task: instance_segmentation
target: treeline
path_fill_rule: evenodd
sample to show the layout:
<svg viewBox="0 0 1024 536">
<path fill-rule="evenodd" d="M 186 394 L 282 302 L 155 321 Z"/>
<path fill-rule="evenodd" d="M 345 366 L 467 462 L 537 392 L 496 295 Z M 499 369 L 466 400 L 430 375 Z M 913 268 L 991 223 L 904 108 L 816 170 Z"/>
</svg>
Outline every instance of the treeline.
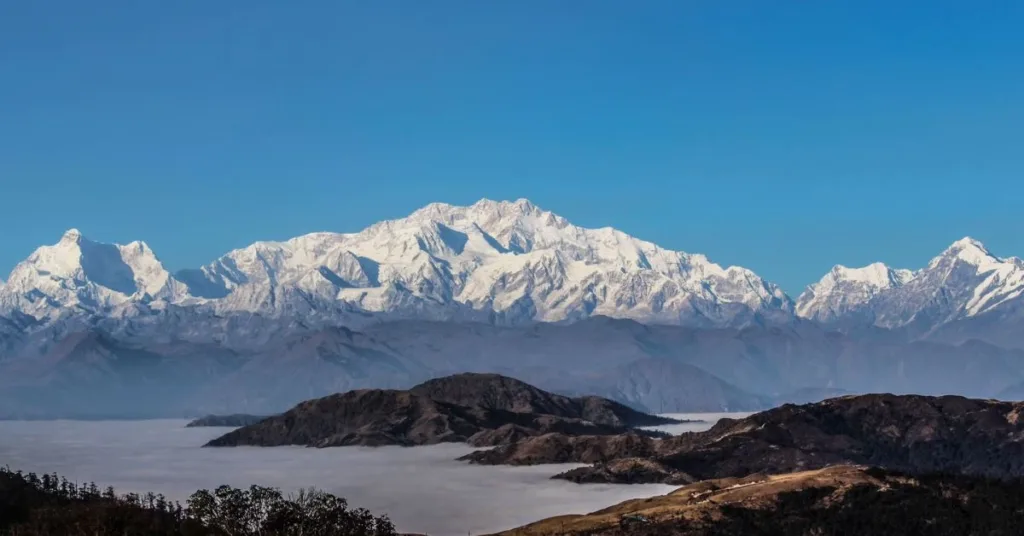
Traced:
<svg viewBox="0 0 1024 536">
<path fill-rule="evenodd" d="M 54 474 L 40 475 L 0 468 L 0 535 L 11 536 L 278 536 L 397 536 L 396 530 L 386 516 L 378 517 L 361 508 L 350 508 L 345 499 L 317 490 L 304 490 L 292 496 L 284 496 L 278 489 L 254 486 L 246 490 L 222 486 L 213 491 L 201 490 L 194 493 L 184 506 L 156 494 L 119 494 L 109 487 L 102 490 L 92 483 L 78 485 Z"/>
</svg>

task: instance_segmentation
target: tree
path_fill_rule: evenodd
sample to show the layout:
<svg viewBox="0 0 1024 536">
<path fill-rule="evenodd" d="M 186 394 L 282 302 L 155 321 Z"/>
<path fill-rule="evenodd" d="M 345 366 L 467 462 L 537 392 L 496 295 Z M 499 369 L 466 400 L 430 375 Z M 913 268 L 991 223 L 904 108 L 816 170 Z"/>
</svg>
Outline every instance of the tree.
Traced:
<svg viewBox="0 0 1024 536">
<path fill-rule="evenodd" d="M 101 493 L 94 483 L 78 486 L 56 476 L 44 474 L 41 479 L 0 468 L 0 536 L 37 536 L 59 534 L 70 536 L 384 536 L 395 536 L 395 528 L 385 516 L 376 517 L 364 509 L 349 509 L 346 500 L 319 490 L 304 490 L 286 499 L 278 489 L 255 486 L 245 490 L 222 486 L 213 491 L 199 490 L 188 499 L 186 507 L 168 502 L 164 496 L 150 493 L 118 495 L 110 486 Z"/>
</svg>

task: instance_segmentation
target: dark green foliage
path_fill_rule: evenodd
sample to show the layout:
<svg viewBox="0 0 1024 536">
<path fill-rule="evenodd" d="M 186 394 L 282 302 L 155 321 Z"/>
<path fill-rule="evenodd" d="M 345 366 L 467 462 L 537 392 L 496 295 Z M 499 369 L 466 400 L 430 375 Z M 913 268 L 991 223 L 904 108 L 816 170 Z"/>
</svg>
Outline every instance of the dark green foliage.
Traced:
<svg viewBox="0 0 1024 536">
<path fill-rule="evenodd" d="M 395 529 L 386 517 L 376 517 L 364 509 L 349 509 L 345 500 L 321 491 L 305 490 L 292 497 L 284 497 L 278 489 L 253 486 L 248 491 L 222 486 L 214 491 L 199 490 L 190 497 L 187 508 L 152 493 L 117 495 L 111 487 L 102 491 L 94 484 L 77 485 L 55 475 L 22 474 L 0 467 L 0 536 L 167 536 L 171 535 L 190 536 L 396 536 Z"/>
<path fill-rule="evenodd" d="M 318 490 L 302 490 L 292 498 L 285 498 L 278 489 L 253 486 L 248 490 L 235 489 L 228 486 L 221 486 L 213 492 L 202 490 L 193 494 L 188 501 L 188 515 L 206 526 L 217 530 L 215 534 L 246 535 L 279 535 L 328 536 L 332 535 L 371 536 L 389 536 L 395 534 L 393 527 L 386 517 L 377 518 L 364 509 L 349 510 L 346 500 Z"/>
</svg>

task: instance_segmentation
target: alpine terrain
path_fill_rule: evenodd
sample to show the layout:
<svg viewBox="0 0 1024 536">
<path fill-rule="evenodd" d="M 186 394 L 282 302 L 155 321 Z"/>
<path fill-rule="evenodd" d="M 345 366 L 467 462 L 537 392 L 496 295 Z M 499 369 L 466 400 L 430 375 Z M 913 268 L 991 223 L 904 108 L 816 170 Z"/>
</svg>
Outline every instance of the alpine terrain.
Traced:
<svg viewBox="0 0 1024 536">
<path fill-rule="evenodd" d="M 133 242 L 125 246 L 95 243 L 76 230 L 67 231 L 56 245 L 42 247 L 15 268 L 0 294 L 0 310 L 6 317 L 21 312 L 45 323 L 80 314 L 117 318 L 149 314 L 175 306 L 199 308 L 221 315 L 252 314 L 273 317 L 302 317 L 325 323 L 351 323 L 369 313 L 380 319 L 465 319 L 507 324 L 566 321 L 601 315 L 664 323 L 704 326 L 744 325 L 760 313 L 790 313 L 794 305 L 781 289 L 740 266 L 724 268 L 699 255 L 667 250 L 610 228 L 584 229 L 523 199 L 513 202 L 481 201 L 469 207 L 433 203 L 405 218 L 381 222 L 355 234 L 314 233 L 283 242 L 261 242 L 231 252 L 201 268 L 170 274 L 144 242 Z"/>
<path fill-rule="evenodd" d="M 858 270 L 838 266 L 794 301 L 777 286 L 743 267 L 721 267 L 702 255 L 668 250 L 610 228 L 586 229 L 522 199 L 513 202 L 482 200 L 468 207 L 433 203 L 406 217 L 377 223 L 357 233 L 313 233 L 282 242 L 261 242 L 230 252 L 203 267 L 170 272 L 146 243 L 103 244 L 70 229 L 53 245 L 40 247 L 12 270 L 0 289 L 0 417 L 276 414 L 303 400 L 361 388 L 405 389 L 431 378 L 463 372 L 501 373 L 565 395 L 602 395 L 647 411 L 752 411 L 786 401 L 815 401 L 831 393 L 876 392 L 1018 396 L 1024 381 L 1024 261 L 998 257 L 972 238 L 959 240 L 918 271 L 900 270 L 878 263 Z"/>
<path fill-rule="evenodd" d="M 796 311 L 802 317 L 825 323 L 852 326 L 867 324 L 892 329 L 904 329 L 914 338 L 928 337 L 938 340 L 961 342 L 976 338 L 1004 345 L 1019 347 L 1024 344 L 1020 331 L 1024 317 L 1024 261 L 1017 257 L 999 258 L 978 241 L 968 237 L 955 242 L 926 266 L 916 271 L 894 269 L 879 263 L 864 268 L 854 269 L 837 266 L 819 282 L 809 287 L 797 300 Z"/>
</svg>

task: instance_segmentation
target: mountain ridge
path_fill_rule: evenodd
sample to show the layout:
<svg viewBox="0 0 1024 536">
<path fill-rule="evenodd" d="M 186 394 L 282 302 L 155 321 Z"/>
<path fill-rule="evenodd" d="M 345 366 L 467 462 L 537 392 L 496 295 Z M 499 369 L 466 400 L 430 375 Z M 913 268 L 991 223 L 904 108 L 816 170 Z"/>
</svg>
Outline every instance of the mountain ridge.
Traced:
<svg viewBox="0 0 1024 536">
<path fill-rule="evenodd" d="M 54 246 L 43 246 L 17 266 L 0 293 L 0 311 L 20 311 L 51 322 L 70 311 L 101 316 L 132 316 L 147 308 L 163 308 L 172 305 L 208 308 L 219 314 L 246 312 L 274 316 L 320 314 L 335 323 L 349 323 L 360 313 L 396 318 L 472 320 L 511 324 L 571 321 L 596 315 L 695 325 L 744 325 L 760 313 L 792 313 L 792 300 L 778 287 L 743 267 L 716 265 L 703 255 L 667 250 L 611 228 L 585 229 L 524 199 L 512 202 L 483 200 L 467 207 L 433 203 L 403 218 L 381 221 L 355 233 L 311 233 L 280 242 L 259 242 L 230 252 L 204 266 L 170 273 L 143 241 L 122 245 L 93 243 L 72 228 Z"/>
<path fill-rule="evenodd" d="M 827 325 L 845 326 L 867 324 L 889 329 L 905 329 L 915 338 L 935 337 L 948 342 L 963 342 L 976 337 L 1011 346 L 1021 346 L 1024 340 L 1007 343 L 1006 337 L 980 330 L 971 332 L 970 325 L 980 319 L 986 319 L 982 323 L 996 323 L 1007 331 L 1019 329 L 1021 319 L 1014 316 L 1024 302 L 1024 261 L 1016 257 L 996 257 L 977 239 L 966 237 L 956 241 L 922 268 L 915 271 L 893 269 L 880 263 L 857 269 L 839 267 L 811 286 L 797 299 L 797 314 Z"/>
<path fill-rule="evenodd" d="M 913 337 L 963 342 L 972 336 L 1024 347 L 1002 323 L 1024 323 L 1024 260 L 996 257 L 981 242 L 968 237 L 956 241 L 924 267 L 913 272 L 876 263 L 856 269 L 838 265 L 794 300 L 777 285 L 740 266 L 719 266 L 701 254 L 669 250 L 610 228 L 583 228 L 526 200 L 498 201 L 483 199 L 467 207 L 433 202 L 402 218 L 381 221 L 354 233 L 315 232 L 282 241 L 261 241 L 231 251 L 202 267 L 169 272 L 147 243 L 105 244 L 89 240 L 76 229 L 69 229 L 56 244 L 38 248 L 0 284 L 0 317 L 27 316 L 34 320 L 28 326 L 45 326 L 75 317 L 128 320 L 175 308 L 189 309 L 198 316 L 258 315 L 325 325 L 361 326 L 371 322 L 408 319 L 479 322 L 512 325 L 540 322 L 571 322 L 594 316 L 626 318 L 648 323 L 717 328 L 789 323 L 800 317 L 843 329 L 855 324 L 907 331 Z"/>
<path fill-rule="evenodd" d="M 95 243 L 73 228 L 17 265 L 0 290 L 0 394 L 7 417 L 121 415 L 124 400 L 155 393 L 132 407 L 141 414 L 274 413 L 299 400 L 357 388 L 403 388 L 436 376 L 462 372 L 501 372 L 563 394 L 596 394 L 657 411 L 741 411 L 758 409 L 791 395 L 799 400 L 829 392 L 910 391 L 988 396 L 1024 392 L 1024 260 L 997 257 L 976 239 L 959 239 L 924 267 L 911 272 L 876 263 L 860 269 L 838 266 L 796 301 L 746 268 L 718 266 L 702 255 L 668 250 L 610 228 L 585 229 L 531 203 L 483 200 L 467 207 L 433 203 L 403 218 L 379 222 L 357 233 L 313 233 L 282 242 L 260 242 L 231 252 L 201 268 L 170 273 L 144 241 L 123 245 Z"/>
<path fill-rule="evenodd" d="M 129 321 L 111 321 L 100 324 L 57 324 L 25 336 L 4 334 L 0 323 L 0 346 L 6 348 L 0 360 L 0 418 L 47 418 L 196 417 L 208 414 L 276 414 L 299 401 L 360 388 L 404 389 L 432 378 L 465 372 L 494 373 L 515 377 L 546 390 L 568 396 L 601 395 L 648 412 L 710 412 L 759 410 L 790 399 L 814 401 L 836 392 L 953 393 L 992 398 L 1024 382 L 1024 350 L 1012 350 L 981 341 L 953 344 L 905 340 L 881 327 L 850 335 L 804 321 L 784 328 L 765 326 L 714 329 L 642 324 L 635 321 L 597 317 L 569 324 L 513 326 L 435 321 L 400 321 L 372 324 L 363 328 L 323 327 L 252 316 L 212 317 L 176 316 L 173 311 Z"/>
<path fill-rule="evenodd" d="M 554 434 L 524 438 L 491 450 L 471 452 L 460 459 L 485 464 L 589 463 L 594 465 L 572 469 L 556 477 L 581 483 L 598 482 L 621 483 L 665 482 L 674 484 L 726 477 L 743 477 L 757 472 L 776 474 L 847 464 L 876 466 L 921 474 L 947 472 L 1006 479 L 1024 476 L 1024 465 L 1017 456 L 1024 447 L 1024 403 L 950 396 L 868 394 L 844 396 L 804 405 L 787 404 L 740 419 L 723 418 L 707 431 L 685 433 L 664 439 L 634 437 L 626 443 L 621 436 L 571 436 Z"/>
</svg>

